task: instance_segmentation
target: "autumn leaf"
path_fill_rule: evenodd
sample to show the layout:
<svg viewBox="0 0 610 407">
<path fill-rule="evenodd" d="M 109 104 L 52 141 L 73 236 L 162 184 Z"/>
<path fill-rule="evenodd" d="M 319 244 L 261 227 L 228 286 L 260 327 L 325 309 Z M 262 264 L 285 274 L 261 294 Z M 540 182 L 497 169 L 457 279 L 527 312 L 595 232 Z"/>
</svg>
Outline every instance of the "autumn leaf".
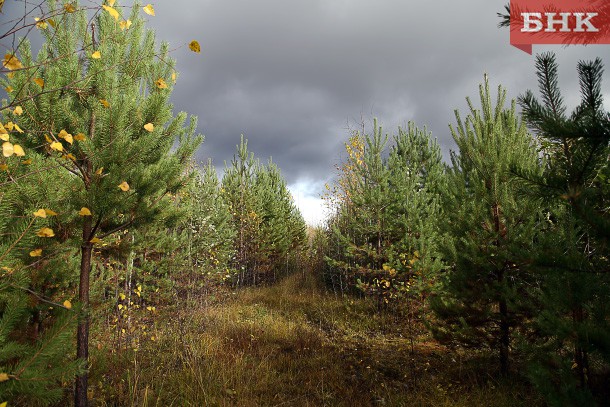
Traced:
<svg viewBox="0 0 610 407">
<path fill-rule="evenodd" d="M 85 134 L 81 133 L 77 133 L 73 138 L 78 141 L 85 141 L 86 139 L 86 138 Z"/>
<path fill-rule="evenodd" d="M 128 19 L 128 20 L 123 21 L 119 22 L 119 25 L 122 31 L 123 30 L 129 29 L 132 24 L 132 21 Z"/>
<path fill-rule="evenodd" d="M 36 211 L 32 214 L 36 217 L 46 218 L 47 217 L 47 213 L 46 213 L 45 209 L 40 209 Z"/>
<path fill-rule="evenodd" d="M 194 40 L 190 42 L 189 45 L 190 50 L 196 53 L 200 53 L 201 51 L 200 44 L 195 40 Z"/>
<path fill-rule="evenodd" d="M 102 175 L 104 168 L 105 167 L 101 167 L 94 173 L 97 175 Z"/>
<path fill-rule="evenodd" d="M 73 144 L 73 136 L 62 129 L 58 135 L 57 137 L 63 139 L 70 144 Z"/>
<path fill-rule="evenodd" d="M 13 146 L 14 152 L 14 153 L 16 156 L 21 157 L 25 156 L 25 153 L 23 149 L 20 145 L 16 144 Z"/>
<path fill-rule="evenodd" d="M 62 157 L 68 160 L 76 161 L 76 157 L 71 153 L 69 153 Z"/>
<path fill-rule="evenodd" d="M 15 55 L 7 53 L 4 58 L 2 62 L 3 66 L 8 69 L 11 70 L 19 69 L 23 68 L 23 66 L 19 60 Z"/>
<path fill-rule="evenodd" d="M 90 242 L 91 243 L 97 244 L 102 243 L 102 240 L 96 237 L 95 237 L 91 239 Z"/>
<path fill-rule="evenodd" d="M 37 232 L 37 236 L 42 237 L 51 237 L 55 236 L 54 232 L 52 229 L 45 227 L 43 228 L 42 228 Z"/>
<path fill-rule="evenodd" d="M 5 89 L 5 90 L 7 93 L 11 93 L 14 89 L 10 86 L 7 86 Z"/>
<path fill-rule="evenodd" d="M 68 3 L 64 5 L 64 10 L 68 13 L 74 13 L 76 10 L 75 6 L 73 4 L 69 3 Z"/>
<path fill-rule="evenodd" d="M 19 116 L 23 114 L 23 110 L 21 106 L 16 106 L 14 110 L 13 109 L 13 114 Z"/>
<path fill-rule="evenodd" d="M 101 58 L 101 54 L 100 51 L 96 51 L 91 54 L 91 58 L 95 59 L 99 59 Z"/>
<path fill-rule="evenodd" d="M 30 165 L 32 163 L 32 159 L 26 159 L 28 160 L 23 160 L 21 163 L 21 164 L 26 165 Z"/>
<path fill-rule="evenodd" d="M 63 303 L 63 306 L 67 309 L 71 309 L 72 307 L 72 305 L 70 301 L 69 300 L 65 300 Z"/>
<path fill-rule="evenodd" d="M 56 23 L 52 18 L 48 18 L 46 21 L 54 28 L 56 28 Z"/>
<path fill-rule="evenodd" d="M 82 207 L 79 212 L 78 214 L 81 216 L 90 216 L 92 215 L 91 211 L 87 208 L 86 207 Z"/>
<path fill-rule="evenodd" d="M 55 216 L 58 214 L 54 211 L 46 208 L 44 210 L 47 216 Z"/>
<path fill-rule="evenodd" d="M 109 6 L 113 7 L 115 3 L 116 0 L 107 0 L 107 2 L 109 5 Z"/>
<path fill-rule="evenodd" d="M 13 125 L 15 130 L 19 132 L 19 133 L 23 133 L 24 132 L 15 122 Z"/>
<path fill-rule="evenodd" d="M 7 141 L 2 144 L 3 157 L 9 157 L 13 155 L 14 153 L 14 148 L 13 144 Z"/>
<path fill-rule="evenodd" d="M 48 25 L 46 21 L 44 20 L 40 20 L 40 18 L 36 17 L 34 19 L 36 22 L 36 27 L 40 29 L 47 29 L 48 27 Z"/>
<path fill-rule="evenodd" d="M 155 83 L 156 86 L 160 89 L 166 89 L 168 87 L 165 81 L 161 78 L 159 78 Z"/>
<path fill-rule="evenodd" d="M 106 100 L 104 99 L 100 99 L 100 103 L 106 108 L 109 108 L 110 107 L 110 103 Z"/>
<path fill-rule="evenodd" d="M 8 381 L 9 379 L 9 377 L 7 373 L 0 373 L 0 382 Z M 6 405 L 6 402 L 2 403 Z"/>
<path fill-rule="evenodd" d="M 29 255 L 32 257 L 40 257 L 42 254 L 43 250 L 40 248 L 33 250 L 29 252 Z"/>
<path fill-rule="evenodd" d="M 6 131 L 4 133 L 0 133 L 0 140 L 7 141 L 9 141 L 10 137 Z"/>
<path fill-rule="evenodd" d="M 129 184 L 125 181 L 122 182 L 122 183 L 118 185 L 118 188 L 125 192 L 129 190 L 130 188 Z"/>
<path fill-rule="evenodd" d="M 176 80 L 177 76 L 176 71 L 173 71 L 171 75 L 171 78 L 174 83 L 176 83 Z"/>
<path fill-rule="evenodd" d="M 62 142 L 52 142 L 50 145 L 51 149 L 52 149 L 56 151 L 60 151 L 60 152 L 64 150 L 63 145 L 60 143 Z"/>
<path fill-rule="evenodd" d="M 41 87 L 44 87 L 44 80 L 41 78 L 33 78 L 32 81 Z"/>
<path fill-rule="evenodd" d="M 147 14 L 153 16 L 155 16 L 155 11 L 152 5 L 151 4 L 147 4 L 144 8 L 143 6 L 143 11 Z"/>
<path fill-rule="evenodd" d="M 148 131 L 149 132 L 153 132 L 154 130 L 154 125 L 152 123 L 148 123 L 144 125 L 144 129 Z"/>
<path fill-rule="evenodd" d="M 119 18 L 119 14 L 117 10 L 112 7 L 104 5 L 102 5 L 103 9 L 108 12 L 111 16 L 115 18 L 115 19 L 117 22 Z"/>
</svg>

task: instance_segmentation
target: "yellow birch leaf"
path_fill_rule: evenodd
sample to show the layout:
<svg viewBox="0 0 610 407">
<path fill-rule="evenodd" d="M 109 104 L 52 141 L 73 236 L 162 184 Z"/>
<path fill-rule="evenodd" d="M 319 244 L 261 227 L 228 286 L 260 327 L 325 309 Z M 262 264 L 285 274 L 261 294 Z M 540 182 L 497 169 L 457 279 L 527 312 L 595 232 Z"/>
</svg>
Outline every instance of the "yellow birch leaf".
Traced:
<svg viewBox="0 0 610 407">
<path fill-rule="evenodd" d="M 32 81 L 37 84 L 41 87 L 44 87 L 44 80 L 41 78 L 33 78 Z"/>
<path fill-rule="evenodd" d="M 52 142 L 50 145 L 51 149 L 55 150 L 56 151 L 60 151 L 60 152 L 64 150 L 63 147 L 63 145 L 59 142 Z"/>
<path fill-rule="evenodd" d="M 165 81 L 161 78 L 159 78 L 155 83 L 158 88 L 161 89 L 166 89 L 168 87 Z"/>
<path fill-rule="evenodd" d="M 30 165 L 32 163 L 32 159 L 26 159 L 28 160 L 23 160 L 21 163 L 21 164 L 26 165 Z"/>
<path fill-rule="evenodd" d="M 56 212 L 47 208 L 44 209 L 44 210 L 47 216 L 56 216 L 57 214 Z"/>
<path fill-rule="evenodd" d="M 110 107 L 110 103 L 106 100 L 104 99 L 100 99 L 100 103 L 106 108 L 109 108 Z"/>
<path fill-rule="evenodd" d="M 86 140 L 86 138 L 85 134 L 81 133 L 77 133 L 73 138 L 78 141 L 82 141 Z"/>
<path fill-rule="evenodd" d="M 47 21 L 49 24 L 50 25 L 54 28 L 56 28 L 56 23 L 52 18 L 48 18 Z"/>
<path fill-rule="evenodd" d="M 9 377 L 7 373 L 0 373 L 0 382 L 8 381 L 9 379 Z M 2 403 L 6 405 L 6 402 Z"/>
<path fill-rule="evenodd" d="M 14 129 L 20 133 L 21 133 L 25 132 L 15 123 L 13 125 Z"/>
<path fill-rule="evenodd" d="M 70 301 L 69 300 L 65 300 L 63 303 L 63 306 L 68 309 L 71 309 L 72 307 L 72 305 Z"/>
<path fill-rule="evenodd" d="M 62 157 L 68 160 L 76 161 L 76 157 L 73 154 L 69 153 Z"/>
<path fill-rule="evenodd" d="M 120 25 L 121 30 L 128 30 L 132 24 L 132 21 L 128 19 L 128 20 L 123 21 L 119 22 L 119 27 Z"/>
<path fill-rule="evenodd" d="M 96 237 L 95 237 L 91 239 L 90 242 L 91 243 L 97 244 L 102 243 L 102 240 Z"/>
<path fill-rule="evenodd" d="M 13 79 L 15 75 L 15 72 L 10 72 L 6 74 L 7 78 L 9 79 Z"/>
<path fill-rule="evenodd" d="M 99 59 L 101 58 L 101 54 L 100 51 L 96 51 L 91 54 L 91 58 L 95 59 Z"/>
<path fill-rule="evenodd" d="M 36 27 L 40 29 L 44 29 L 48 28 L 48 25 L 46 21 L 44 20 L 40 20 L 40 18 L 36 17 L 34 19 L 36 22 Z"/>
<path fill-rule="evenodd" d="M 11 93 L 14 89 L 10 86 L 7 86 L 5 89 L 5 90 L 7 93 Z"/>
<path fill-rule="evenodd" d="M 73 4 L 69 3 L 68 3 L 64 5 L 64 10 L 68 13 L 74 13 L 76 10 L 75 6 Z"/>
<path fill-rule="evenodd" d="M 13 114 L 19 116 L 23 114 L 23 110 L 21 106 L 16 106 L 14 110 L 13 109 Z"/>
<path fill-rule="evenodd" d="M 104 167 L 100 167 L 95 173 L 97 175 L 102 175 Z"/>
<path fill-rule="evenodd" d="M 25 153 L 23 149 L 20 145 L 16 144 L 13 146 L 14 152 L 14 153 L 16 156 L 21 157 L 25 156 Z"/>
<path fill-rule="evenodd" d="M 36 211 L 32 214 L 36 217 L 46 218 L 47 214 L 45 210 L 46 209 L 40 209 Z"/>
<path fill-rule="evenodd" d="M 0 407 L 7 407 L 7 402 L 2 402 L 1 404 L 0 402 Z M 1 5 L 0 7 L 1 9 Z"/>
<path fill-rule="evenodd" d="M 92 215 L 90 210 L 87 208 L 86 207 L 82 207 L 79 212 L 78 214 L 81 216 L 90 216 Z"/>
<path fill-rule="evenodd" d="M 14 153 L 14 148 L 13 144 L 7 141 L 2 144 L 3 156 L 5 157 L 9 157 L 13 155 Z"/>
<path fill-rule="evenodd" d="M 154 130 L 154 125 L 152 123 L 148 123 L 144 125 L 144 129 L 148 131 L 149 132 L 155 131 Z"/>
<path fill-rule="evenodd" d="M 43 250 L 40 248 L 33 250 L 29 252 L 29 255 L 32 257 L 40 257 L 42 254 Z"/>
<path fill-rule="evenodd" d="M 118 188 L 125 192 L 129 190 L 130 188 L 130 187 L 126 181 L 123 181 L 122 183 L 118 185 Z"/>
<path fill-rule="evenodd" d="M 190 42 L 189 45 L 190 50 L 196 53 L 200 53 L 201 51 L 200 44 L 195 40 L 194 40 Z"/>
<path fill-rule="evenodd" d="M 49 136 L 45 134 L 44 136 L 46 141 L 49 143 L 52 143 L 53 141 Z"/>
<path fill-rule="evenodd" d="M 115 19 L 117 22 L 119 18 L 119 14 L 117 10 L 109 6 L 103 5 L 102 4 L 103 9 L 108 12 L 111 16 L 115 18 Z"/>
<path fill-rule="evenodd" d="M 0 164 L 0 170 L 4 171 L 8 171 L 8 165 L 6 164 Z"/>
<path fill-rule="evenodd" d="M 109 5 L 109 6 L 113 7 L 115 3 L 115 0 L 107 0 L 107 2 Z"/>
<path fill-rule="evenodd" d="M 42 237 L 51 237 L 55 236 L 53 230 L 49 228 L 45 227 L 43 228 L 42 228 L 37 232 L 37 236 Z"/>
<path fill-rule="evenodd" d="M 176 71 L 173 71 L 171 75 L 171 78 L 174 83 L 176 83 L 176 80 L 177 76 Z"/>
<path fill-rule="evenodd" d="M 121 300 L 125 300 L 126 298 L 125 294 L 124 293 L 120 293 L 119 296 Z"/>
<path fill-rule="evenodd" d="M 9 141 L 10 137 L 7 133 L 0 133 L 0 140 L 7 141 Z"/>
<path fill-rule="evenodd" d="M 118 307 L 119 310 L 123 310 L 121 309 L 125 306 L 123 304 L 119 304 Z"/>
<path fill-rule="evenodd" d="M 143 6 L 143 11 L 147 14 L 153 16 L 155 16 L 155 11 L 152 5 L 151 4 L 147 4 L 144 8 Z"/>
<path fill-rule="evenodd" d="M 73 136 L 71 134 L 67 134 L 64 136 L 64 140 L 70 144 L 73 144 Z"/>
</svg>

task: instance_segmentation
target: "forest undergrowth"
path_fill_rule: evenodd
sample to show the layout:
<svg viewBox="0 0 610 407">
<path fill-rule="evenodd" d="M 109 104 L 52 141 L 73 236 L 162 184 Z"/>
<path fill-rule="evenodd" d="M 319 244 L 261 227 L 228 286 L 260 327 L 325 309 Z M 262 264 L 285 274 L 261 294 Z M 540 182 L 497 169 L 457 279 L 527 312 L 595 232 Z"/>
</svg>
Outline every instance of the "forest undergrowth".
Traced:
<svg viewBox="0 0 610 407">
<path fill-rule="evenodd" d="M 153 339 L 139 341 L 137 351 L 130 347 L 122 351 L 106 340 L 103 327 L 97 330 L 93 342 L 90 397 L 92 406 L 433 406 L 533 406 L 542 404 L 535 392 L 516 376 L 499 380 L 491 360 L 448 350 L 434 341 L 423 326 L 408 326 L 406 317 L 399 312 L 377 312 L 377 304 L 369 299 L 336 296 L 324 289 L 312 273 L 296 273 L 271 286 L 246 288 L 238 291 L 226 290 L 200 298 L 160 308 L 155 318 L 155 325 L 141 330 L 139 336 Z"/>
</svg>

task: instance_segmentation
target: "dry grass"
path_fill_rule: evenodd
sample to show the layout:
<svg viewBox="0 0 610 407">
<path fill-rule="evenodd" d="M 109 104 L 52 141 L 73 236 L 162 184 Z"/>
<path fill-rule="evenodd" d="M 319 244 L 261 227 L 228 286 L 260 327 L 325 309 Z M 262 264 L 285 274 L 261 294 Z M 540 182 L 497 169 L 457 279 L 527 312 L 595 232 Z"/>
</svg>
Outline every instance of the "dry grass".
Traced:
<svg viewBox="0 0 610 407">
<path fill-rule="evenodd" d="M 481 367 L 490 364 L 473 359 L 464 360 L 440 347 L 418 330 L 412 342 L 408 336 L 409 328 L 399 314 L 376 314 L 374 304 L 368 301 L 338 298 L 319 289 L 311 277 L 295 275 L 272 287 L 247 289 L 212 303 L 168 308 L 160 312 L 156 327 L 157 340 L 142 343 L 139 350 L 116 353 L 104 346 L 94 354 L 92 375 L 94 406 L 408 406 L 532 406 L 542 404 L 526 386 L 515 380 L 497 381 Z"/>
</svg>

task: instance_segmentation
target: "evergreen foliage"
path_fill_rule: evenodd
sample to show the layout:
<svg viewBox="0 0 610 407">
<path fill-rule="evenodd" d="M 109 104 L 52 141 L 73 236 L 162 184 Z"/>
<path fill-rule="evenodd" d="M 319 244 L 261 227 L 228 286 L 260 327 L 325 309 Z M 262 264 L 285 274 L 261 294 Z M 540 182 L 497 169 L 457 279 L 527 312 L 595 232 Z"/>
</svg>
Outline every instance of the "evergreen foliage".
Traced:
<svg viewBox="0 0 610 407">
<path fill-rule="evenodd" d="M 537 56 L 536 63 L 541 102 L 529 91 L 519 99 L 526 122 L 540 139 L 547 162 L 544 173 L 538 178 L 522 174 L 533 186 L 533 194 L 544 199 L 548 207 L 556 209 L 551 213 L 551 226 L 538 245 L 534 264 L 543 281 L 539 291 L 541 312 L 535 318 L 537 338 L 528 348 L 532 362 L 529 374 L 551 405 L 589 405 L 594 403 L 594 396 L 603 397 L 607 388 L 607 374 L 610 364 L 610 310 L 608 306 L 610 298 L 610 266 L 608 252 L 610 221 L 608 217 L 608 168 L 610 132 L 610 114 L 604 109 L 601 85 L 604 68 L 600 59 L 580 62 L 577 67 L 581 92 L 581 102 L 569 115 L 558 84 L 558 66 L 553 54 L 548 53 Z"/>
<path fill-rule="evenodd" d="M 432 331 L 439 340 L 476 348 L 487 347 L 498 354 L 502 373 L 509 371 L 509 356 L 515 331 L 521 329 L 531 315 L 524 296 L 527 286 L 537 282 L 527 266 L 531 260 L 522 255 L 534 249 L 538 225 L 541 218 L 539 202 L 524 194 L 510 169 L 534 174 L 539 172 L 540 165 L 535 145 L 523 122 L 519 120 L 514 101 L 509 109 L 505 108 L 506 91 L 499 86 L 497 99 L 493 103 L 487 77 L 480 87 L 480 109 L 468 98 L 469 113 L 464 121 L 456 110 L 457 127 L 449 126 L 459 150 L 453 153 L 445 211 L 447 238 L 443 254 L 450 266 L 440 294 L 432 304 L 439 319 Z"/>
<path fill-rule="evenodd" d="M 340 287 L 357 287 L 364 293 L 376 296 L 380 307 L 399 297 L 421 295 L 431 291 L 442 265 L 437 246 L 439 217 L 441 213 L 439 194 L 443 187 L 444 171 L 439 145 L 431 139 L 427 131 L 418 129 L 411 122 L 406 130 L 399 128 L 388 155 L 386 148 L 388 138 L 375 120 L 373 136 L 356 133 L 346 145 L 348 160 L 343 166 L 331 203 L 335 206 L 336 213 L 330 222 L 327 280 L 340 283 Z"/>
</svg>

